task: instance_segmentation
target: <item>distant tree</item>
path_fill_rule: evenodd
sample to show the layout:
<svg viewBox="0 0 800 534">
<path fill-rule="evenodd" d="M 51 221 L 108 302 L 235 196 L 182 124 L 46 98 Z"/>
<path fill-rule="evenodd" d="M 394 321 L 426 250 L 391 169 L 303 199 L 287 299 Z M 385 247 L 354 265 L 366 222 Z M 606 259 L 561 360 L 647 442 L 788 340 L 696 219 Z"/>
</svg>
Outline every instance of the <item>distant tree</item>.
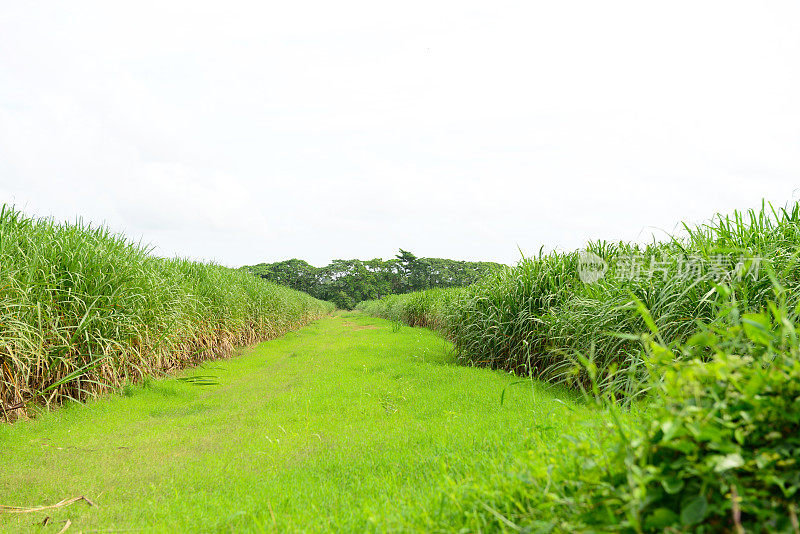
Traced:
<svg viewBox="0 0 800 534">
<path fill-rule="evenodd" d="M 410 252 L 400 248 L 399 253 L 395 256 L 397 259 L 402 269 L 408 274 L 410 273 L 414 265 L 418 260 L 416 256 Z"/>
<path fill-rule="evenodd" d="M 339 308 L 350 309 L 360 301 L 380 298 L 389 294 L 402 293 L 437 287 L 468 286 L 502 265 L 489 262 L 468 262 L 437 258 L 419 258 L 407 250 L 400 249 L 394 259 L 384 260 L 380 258 L 365 261 L 336 259 L 325 267 L 317 268 L 300 259 L 292 259 L 269 264 L 265 263 L 242 267 L 252 273 L 277 283 L 308 293 L 317 298 L 334 302 Z"/>
</svg>

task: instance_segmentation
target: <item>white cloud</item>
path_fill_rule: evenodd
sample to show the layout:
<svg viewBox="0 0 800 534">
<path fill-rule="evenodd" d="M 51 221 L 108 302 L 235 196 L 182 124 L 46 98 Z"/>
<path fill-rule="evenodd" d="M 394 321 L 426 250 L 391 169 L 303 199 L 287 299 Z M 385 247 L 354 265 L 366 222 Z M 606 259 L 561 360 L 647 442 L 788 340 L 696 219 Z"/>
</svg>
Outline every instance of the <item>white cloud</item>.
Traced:
<svg viewBox="0 0 800 534">
<path fill-rule="evenodd" d="M 699 221 L 716 212 L 759 205 L 762 196 L 782 204 L 796 198 L 800 168 L 800 9 L 795 2 L 693 1 L 651 2 L 573 0 L 562 2 L 409 2 L 393 5 L 371 2 L 73 2 L 7 3 L 0 6 L 0 195 L 35 213 L 63 217 L 81 215 L 157 245 L 158 253 L 210 258 L 232 265 L 299 256 L 320 265 L 335 257 L 391 256 L 399 245 L 421 255 L 515 261 L 518 249 L 575 248 L 588 239 L 646 239 L 653 228 L 670 230 L 682 219 Z"/>
</svg>

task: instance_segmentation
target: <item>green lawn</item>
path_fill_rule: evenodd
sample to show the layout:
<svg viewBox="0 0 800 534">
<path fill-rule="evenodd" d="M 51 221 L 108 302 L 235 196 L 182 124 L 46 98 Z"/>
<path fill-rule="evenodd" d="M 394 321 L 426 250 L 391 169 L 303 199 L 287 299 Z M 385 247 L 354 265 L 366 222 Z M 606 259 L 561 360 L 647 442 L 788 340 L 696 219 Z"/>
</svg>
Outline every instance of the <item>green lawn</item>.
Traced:
<svg viewBox="0 0 800 534">
<path fill-rule="evenodd" d="M 545 479 L 548 472 L 567 462 L 572 441 L 593 442 L 606 431 L 601 412 L 581 405 L 565 393 L 503 373 L 454 365 L 450 345 L 434 333 L 352 313 L 329 317 L 285 336 L 244 350 L 231 360 L 213 362 L 171 378 L 129 388 L 86 405 L 75 405 L 40 415 L 35 420 L 0 426 L 0 504 L 23 507 L 51 504 L 83 494 L 97 505 L 91 507 L 80 501 L 64 508 L 24 514 L 0 513 L 0 531 L 57 532 L 70 520 L 69 532 L 118 531 L 343 531 L 514 530 L 504 518 L 525 513 L 525 492 L 536 485 L 519 474 Z M 202 385 L 178 378 L 213 375 L 214 384 Z M 37 526 L 49 515 L 48 526 Z"/>
</svg>

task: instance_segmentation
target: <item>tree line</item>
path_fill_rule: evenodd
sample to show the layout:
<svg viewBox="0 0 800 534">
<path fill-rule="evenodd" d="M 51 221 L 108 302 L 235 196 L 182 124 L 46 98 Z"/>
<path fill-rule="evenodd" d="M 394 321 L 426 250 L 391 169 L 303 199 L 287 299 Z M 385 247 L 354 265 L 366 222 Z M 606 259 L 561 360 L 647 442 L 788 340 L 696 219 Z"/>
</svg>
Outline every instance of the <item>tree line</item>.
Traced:
<svg viewBox="0 0 800 534">
<path fill-rule="evenodd" d="M 329 265 L 318 268 L 300 259 L 293 259 L 272 263 L 263 263 L 242 268 L 256 275 L 279 284 L 303 291 L 319 299 L 330 301 L 344 309 L 352 309 L 358 302 L 380 298 L 387 295 L 404 293 L 432 288 L 465 286 L 473 283 L 503 266 L 499 263 L 462 261 L 438 258 L 419 258 L 402 248 L 395 257 L 387 260 L 379 258 L 368 260 L 333 260 Z"/>
</svg>

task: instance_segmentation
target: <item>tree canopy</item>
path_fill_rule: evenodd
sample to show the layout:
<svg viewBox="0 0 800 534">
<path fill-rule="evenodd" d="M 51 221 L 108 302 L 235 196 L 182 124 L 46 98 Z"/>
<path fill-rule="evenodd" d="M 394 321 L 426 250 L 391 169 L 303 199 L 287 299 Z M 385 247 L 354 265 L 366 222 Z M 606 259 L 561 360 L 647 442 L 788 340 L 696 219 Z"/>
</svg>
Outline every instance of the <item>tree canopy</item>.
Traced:
<svg viewBox="0 0 800 534">
<path fill-rule="evenodd" d="M 473 283 L 502 266 L 498 263 L 462 261 L 438 258 L 420 258 L 401 248 L 395 257 L 387 260 L 379 258 L 368 260 L 333 260 L 329 265 L 318 268 L 300 259 L 293 259 L 272 263 L 265 263 L 242 267 L 254 274 L 279 284 L 309 293 L 316 298 L 333 302 L 340 308 L 351 309 L 360 301 L 380 298 L 389 294 L 398 294 L 438 287 L 466 286 Z"/>
</svg>

